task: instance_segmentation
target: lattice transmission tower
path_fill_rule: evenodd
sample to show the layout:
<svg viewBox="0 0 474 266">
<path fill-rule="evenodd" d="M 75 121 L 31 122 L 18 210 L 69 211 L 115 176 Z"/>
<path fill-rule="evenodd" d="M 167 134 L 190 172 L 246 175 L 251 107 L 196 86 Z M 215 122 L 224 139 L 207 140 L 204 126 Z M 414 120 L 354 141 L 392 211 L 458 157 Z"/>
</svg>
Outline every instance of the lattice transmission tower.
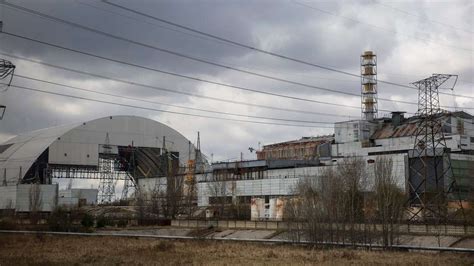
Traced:
<svg viewBox="0 0 474 266">
<path fill-rule="evenodd" d="M 2 59 L 0 59 L 0 81 L 1 79 L 0 88 L 0 92 L 5 92 L 10 86 L 13 79 L 15 69 L 15 65 L 13 65 L 10 61 Z M 0 120 L 3 119 L 4 113 L 5 115 L 6 105 L 0 103 Z"/>
<path fill-rule="evenodd" d="M 113 169 L 114 162 L 115 156 L 112 152 L 112 147 L 110 144 L 109 134 L 106 132 L 105 144 L 102 145 L 102 149 L 101 153 L 99 157 L 99 166 L 100 176 L 98 192 L 98 201 L 100 204 L 111 203 L 115 196 L 115 181 Z"/>
<path fill-rule="evenodd" d="M 463 212 L 455 177 L 452 170 L 450 157 L 443 130 L 444 121 L 443 116 L 444 111 L 440 108 L 439 95 L 440 86 L 452 78 L 454 79 L 453 88 L 456 83 L 457 75 L 441 74 L 433 74 L 431 77 L 411 83 L 418 88 L 418 110 L 416 114 L 420 120 L 414 133 L 415 138 L 414 149 L 409 151 L 409 173 L 408 186 L 409 192 L 408 209 L 410 214 L 409 221 L 420 220 L 427 221 L 447 222 L 451 215 Z M 449 207 L 454 207 L 451 211 Z"/>
<path fill-rule="evenodd" d="M 4 59 L 0 59 L 0 92 L 5 92 L 10 86 L 12 82 L 14 74 L 15 69 L 15 65 L 13 64 L 9 61 Z M 0 120 L 2 120 L 6 110 L 6 105 L 0 103 Z M 3 21 L 0 21 L 0 34 L 3 30 Z"/>
</svg>

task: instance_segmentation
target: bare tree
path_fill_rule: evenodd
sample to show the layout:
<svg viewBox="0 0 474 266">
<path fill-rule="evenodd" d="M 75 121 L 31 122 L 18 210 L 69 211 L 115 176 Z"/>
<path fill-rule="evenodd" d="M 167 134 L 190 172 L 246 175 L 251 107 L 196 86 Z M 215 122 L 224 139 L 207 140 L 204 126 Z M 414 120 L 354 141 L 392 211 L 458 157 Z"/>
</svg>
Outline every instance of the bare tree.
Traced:
<svg viewBox="0 0 474 266">
<path fill-rule="evenodd" d="M 306 177 L 299 180 L 295 187 L 295 192 L 298 196 L 298 200 L 290 201 L 285 211 L 287 219 L 292 219 L 298 221 L 303 221 L 305 225 L 304 230 L 307 239 L 313 242 L 322 242 L 327 241 L 336 242 L 340 241 L 345 243 L 348 239 L 352 244 L 359 240 L 356 225 L 364 221 L 364 211 L 363 213 L 364 200 L 362 188 L 366 178 L 365 167 L 365 162 L 360 158 L 355 157 L 344 160 L 333 168 L 329 167 L 325 168 L 319 176 Z M 299 238 L 294 229 L 291 233 L 294 237 Z"/>
<path fill-rule="evenodd" d="M 325 231 L 327 235 L 326 239 L 327 241 L 336 242 L 341 240 L 344 235 L 345 229 L 341 227 L 341 222 L 345 215 L 344 202 L 345 198 L 344 191 L 344 187 L 340 185 L 344 182 L 339 174 L 332 168 L 327 168 L 322 172 L 321 177 L 321 195 L 322 207 L 325 213 L 325 222 L 329 225 Z"/>
<path fill-rule="evenodd" d="M 381 224 L 382 230 L 381 234 L 382 238 L 382 242 L 385 247 L 393 245 L 395 238 L 398 237 L 398 225 L 402 219 L 404 199 L 403 190 L 398 187 L 392 171 L 393 167 L 393 160 L 388 157 L 377 157 L 374 167 L 374 171 L 375 183 L 374 190 L 376 206 L 376 213 L 377 221 Z"/>
<path fill-rule="evenodd" d="M 148 212 L 157 218 L 159 218 L 163 215 L 165 199 L 166 199 L 165 194 L 165 189 L 166 185 L 161 182 L 161 178 L 157 178 L 155 182 L 157 182 L 154 187 L 149 196 L 150 197 L 147 206 Z"/>
<path fill-rule="evenodd" d="M 163 213 L 165 217 L 173 219 L 182 212 L 185 205 L 184 198 L 184 179 L 183 175 L 176 175 L 172 176 L 166 177 L 167 182 L 166 185 L 166 194 L 164 195 L 165 199 L 163 203 Z"/>
<path fill-rule="evenodd" d="M 340 186 L 338 177 L 331 168 L 327 168 L 318 176 L 310 176 L 299 179 L 294 188 L 294 194 L 299 196 L 289 200 L 285 206 L 285 218 L 289 221 L 288 225 L 290 238 L 295 241 L 299 241 L 304 236 L 309 240 L 313 242 L 335 241 L 338 217 L 342 216 L 342 209 L 339 203 L 341 194 L 339 190 Z"/>
<path fill-rule="evenodd" d="M 213 206 L 213 207 L 217 208 L 217 212 L 216 215 L 219 216 L 223 216 L 225 211 L 225 208 L 228 203 L 227 196 L 227 182 L 225 181 L 218 181 L 216 180 L 211 182 L 207 182 L 207 188 L 211 197 L 209 199 L 209 205 Z"/>
<path fill-rule="evenodd" d="M 147 207 L 146 200 L 145 196 L 142 191 L 136 191 L 135 195 L 136 197 L 136 205 L 135 205 L 137 213 L 137 218 L 140 224 L 146 217 L 147 213 Z"/>
<path fill-rule="evenodd" d="M 30 186 L 29 193 L 29 202 L 30 220 L 31 224 L 37 224 L 39 219 L 39 213 L 41 210 L 42 201 L 41 196 L 41 189 L 39 184 L 35 183 Z"/>
<path fill-rule="evenodd" d="M 345 232 L 348 225 L 348 240 L 352 243 L 358 242 L 357 236 L 356 223 L 361 223 L 364 217 L 363 210 L 364 199 L 362 192 L 362 184 L 365 183 L 366 174 L 365 167 L 365 163 L 361 157 L 351 157 L 345 159 L 337 165 L 337 173 L 343 183 L 339 184 L 342 188 L 342 192 L 344 196 L 339 203 L 342 204 L 345 212 L 345 216 L 342 220 Z M 342 241 L 346 241 L 345 237 Z"/>
</svg>

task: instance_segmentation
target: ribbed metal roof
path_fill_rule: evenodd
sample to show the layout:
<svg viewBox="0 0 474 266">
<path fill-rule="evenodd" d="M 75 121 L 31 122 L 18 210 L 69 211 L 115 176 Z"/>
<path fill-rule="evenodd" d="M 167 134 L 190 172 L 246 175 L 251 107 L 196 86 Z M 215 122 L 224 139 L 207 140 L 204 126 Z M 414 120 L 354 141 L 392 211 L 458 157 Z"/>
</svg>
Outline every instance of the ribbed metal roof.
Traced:
<svg viewBox="0 0 474 266">
<path fill-rule="evenodd" d="M 110 144 L 128 146 L 133 141 L 135 146 L 146 147 L 157 147 L 161 148 L 163 135 L 165 135 L 167 148 L 180 153 L 180 161 L 184 164 L 188 161 L 189 142 L 185 137 L 175 130 L 163 124 L 153 120 L 141 117 L 131 116 L 116 116 L 102 118 L 86 122 L 47 128 L 20 134 L 8 140 L 0 145 L 0 164 L 0 186 L 6 181 L 8 185 L 17 185 L 39 156 L 51 145 L 56 141 L 62 140 L 74 143 L 104 144 L 106 132 L 110 134 Z"/>
</svg>

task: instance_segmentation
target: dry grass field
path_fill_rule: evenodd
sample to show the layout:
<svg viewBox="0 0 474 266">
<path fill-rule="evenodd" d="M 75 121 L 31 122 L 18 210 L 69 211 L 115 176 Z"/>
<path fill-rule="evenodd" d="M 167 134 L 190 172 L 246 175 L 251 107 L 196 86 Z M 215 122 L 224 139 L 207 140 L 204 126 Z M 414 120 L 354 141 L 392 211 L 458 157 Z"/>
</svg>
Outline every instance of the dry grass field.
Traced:
<svg viewBox="0 0 474 266">
<path fill-rule="evenodd" d="M 0 265 L 22 265 L 31 264 L 54 265 L 100 264 L 105 265 L 126 264 L 143 265 L 158 264 L 162 265 L 205 264 L 225 264 L 229 265 L 242 264 L 294 265 L 299 264 L 344 265 L 398 265 L 402 264 L 419 265 L 469 265 L 474 263 L 474 257 L 469 255 L 455 254 L 412 253 L 368 251 L 342 249 L 322 250 L 299 246 L 254 244 L 202 241 L 178 241 L 109 237 L 50 236 L 36 235 L 14 235 L 0 234 Z"/>
</svg>

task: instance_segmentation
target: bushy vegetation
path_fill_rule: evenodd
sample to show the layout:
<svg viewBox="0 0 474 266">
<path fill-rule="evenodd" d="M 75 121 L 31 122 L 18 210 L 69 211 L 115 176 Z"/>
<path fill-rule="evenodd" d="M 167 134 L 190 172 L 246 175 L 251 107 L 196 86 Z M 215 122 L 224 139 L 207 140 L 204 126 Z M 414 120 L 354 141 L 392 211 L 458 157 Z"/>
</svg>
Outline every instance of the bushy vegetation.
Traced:
<svg viewBox="0 0 474 266">
<path fill-rule="evenodd" d="M 94 217 L 92 215 L 88 214 L 84 214 L 84 216 L 83 216 L 81 221 L 81 225 L 86 228 L 92 228 L 94 225 Z"/>
<path fill-rule="evenodd" d="M 17 229 L 17 223 L 16 219 L 12 216 L 6 216 L 0 218 L 0 230 L 13 230 Z"/>
<path fill-rule="evenodd" d="M 66 209 L 59 207 L 54 210 L 50 215 L 48 219 L 48 226 L 51 231 L 55 231 L 66 232 L 75 231 L 73 225 L 71 216 L 70 212 Z"/>
</svg>

